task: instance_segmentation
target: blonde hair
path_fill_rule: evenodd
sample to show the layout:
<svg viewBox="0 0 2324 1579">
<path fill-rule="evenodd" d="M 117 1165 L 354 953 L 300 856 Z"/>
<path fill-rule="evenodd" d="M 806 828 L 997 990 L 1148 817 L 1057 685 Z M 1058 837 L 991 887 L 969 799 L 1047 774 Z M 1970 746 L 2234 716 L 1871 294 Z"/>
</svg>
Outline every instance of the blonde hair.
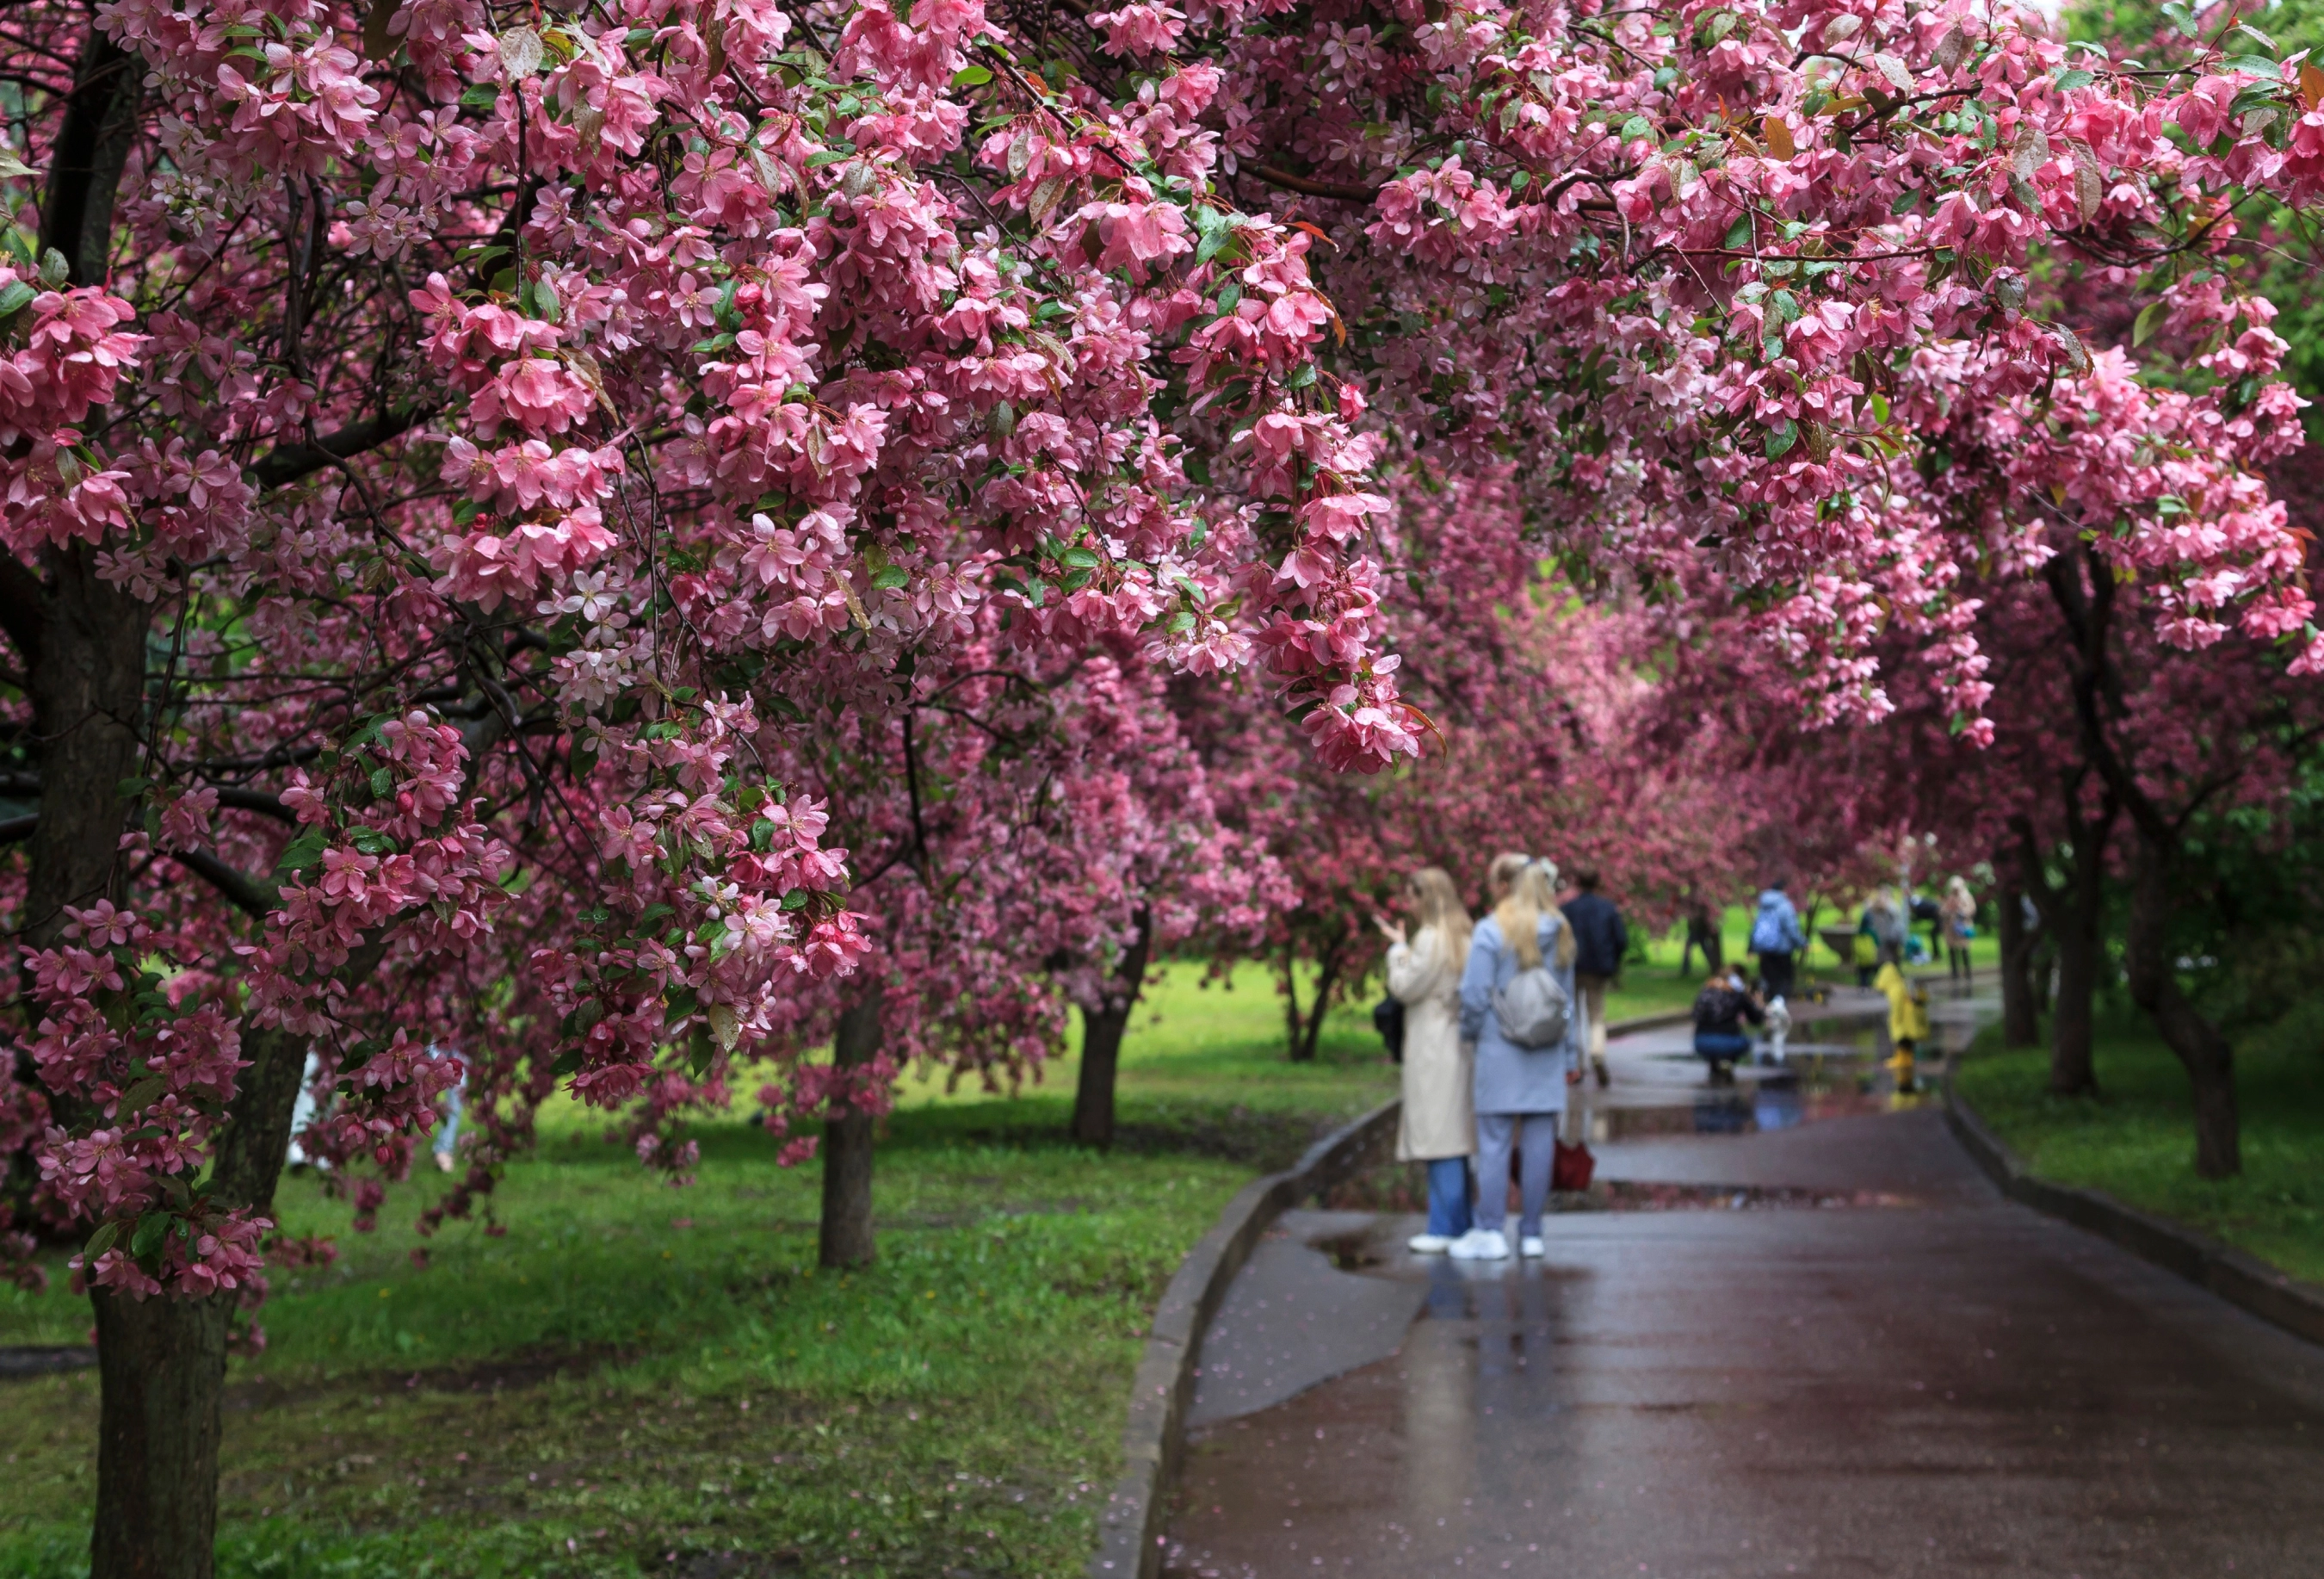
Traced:
<svg viewBox="0 0 2324 1579">
<path fill-rule="evenodd" d="M 1555 867 L 1553 862 L 1536 861 L 1522 853 L 1505 853 L 1496 857 L 1489 871 L 1489 884 L 1500 897 L 1492 912 L 1505 941 L 1513 951 L 1521 968 L 1531 969 L 1542 964 L 1537 931 L 1544 915 L 1557 916 L 1554 897 Z M 1577 953 L 1572 931 L 1560 916 L 1554 946 L 1555 965 L 1561 969 L 1571 967 Z"/>
<path fill-rule="evenodd" d="M 1407 876 L 1406 887 L 1416 899 L 1420 928 L 1436 928 L 1448 958 L 1456 967 L 1465 961 L 1473 924 L 1449 874 L 1441 867 L 1430 866 L 1416 870 Z"/>
</svg>

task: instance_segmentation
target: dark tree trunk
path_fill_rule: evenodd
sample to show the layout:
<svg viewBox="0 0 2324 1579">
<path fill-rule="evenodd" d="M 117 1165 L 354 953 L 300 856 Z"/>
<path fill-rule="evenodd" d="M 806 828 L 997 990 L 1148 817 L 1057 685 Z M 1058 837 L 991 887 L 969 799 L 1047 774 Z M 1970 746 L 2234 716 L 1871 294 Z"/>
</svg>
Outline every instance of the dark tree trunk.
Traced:
<svg viewBox="0 0 2324 1579">
<path fill-rule="evenodd" d="M 1083 1144 L 1109 1149 L 1114 1137 L 1116 1085 L 1120 1046 L 1132 1012 L 1141 993 L 1151 944 L 1150 911 L 1142 909 L 1138 912 L 1134 937 L 1107 984 L 1102 1004 L 1095 1009 L 1084 1007 L 1084 1040 L 1072 1122 L 1073 1138 Z"/>
<path fill-rule="evenodd" d="M 872 1193 L 874 1138 L 872 1115 L 851 1105 L 844 1113 L 826 1122 L 823 1147 L 824 1164 L 818 1262 L 826 1269 L 844 1269 L 871 1264 L 875 1255 Z M 879 1052 L 881 1041 L 881 990 L 872 983 L 863 997 L 840 1014 L 835 1036 L 834 1061 L 836 1067 L 852 1070 L 869 1063 Z"/>
<path fill-rule="evenodd" d="M 107 277 L 115 195 L 137 134 L 144 61 L 121 50 L 102 32 L 92 28 L 77 65 L 73 95 L 55 144 L 42 216 L 41 246 L 64 254 L 73 285 L 102 284 Z"/>
<path fill-rule="evenodd" d="M 220 1412 L 230 1297 L 138 1299 L 100 1290 L 93 1292 L 101 1388 L 97 1457 L 98 1495 L 91 1547 L 92 1579 L 211 1579 L 215 1539 Z"/>
<path fill-rule="evenodd" d="M 1296 1062 L 1303 1038 L 1305 1021 L 1301 1011 L 1296 983 L 1297 957 L 1295 946 L 1287 941 L 1285 946 L 1280 966 L 1280 977 L 1286 1022 L 1286 1048 L 1291 1058 Z"/>
<path fill-rule="evenodd" d="M 2094 931 L 2078 926 L 2058 933 L 2057 996 L 2052 1015 L 2050 1090 L 2058 1095 L 2093 1094 L 2097 1089 L 2094 1062 L 2095 992 L 2104 956 L 2103 941 Z"/>
<path fill-rule="evenodd" d="M 2197 1142 L 2196 1172 L 2203 1178 L 2218 1179 L 2240 1175 L 2239 1117 L 2234 1079 L 2232 1046 L 2217 1027 L 2193 1005 L 2179 982 L 2167 932 L 2171 903 L 2172 852 L 2158 845 L 2142 828 L 2126 947 L 2128 983 L 2132 998 L 2148 1014 L 2160 1035 L 2188 1072 L 2192 1090 Z"/>
<path fill-rule="evenodd" d="M 1341 948 L 1335 945 L 1320 955 L 1314 991 L 1304 1019 L 1298 1011 L 1296 974 L 1291 968 L 1292 962 L 1286 959 L 1286 999 L 1290 1005 L 1288 1057 L 1294 1063 L 1314 1062 L 1318 1054 L 1321 1030 L 1340 970 Z"/>
<path fill-rule="evenodd" d="M 2006 1048 L 2032 1048 L 2040 1044 L 2039 1008 L 2031 973 L 2034 933 L 2025 926 L 2024 893 L 2013 885 L 2005 885 L 1998 892 L 1997 902 L 2001 983 L 2003 1043 Z"/>
<path fill-rule="evenodd" d="M 2069 773 L 2060 783 L 2070 844 L 2059 853 L 2067 864 L 2062 881 L 2052 882 L 2029 819 L 2012 818 L 2018 837 L 2019 875 L 2026 894 L 2034 900 L 2057 964 L 2056 993 L 2052 1023 L 2051 1092 L 2063 1095 L 2094 1094 L 2098 1087 L 2094 1064 L 2095 993 L 2104 965 L 2105 852 L 2119 812 L 2119 801 L 2109 788 L 2094 811 L 2085 808 L 2082 794 L 2088 767 Z"/>
<path fill-rule="evenodd" d="M 142 747 L 144 641 L 152 609 L 97 578 L 92 549 L 78 543 L 48 554 L 40 645 L 28 678 L 36 735 L 42 744 L 41 813 L 30 842 L 30 873 L 24 928 L 27 944 L 42 948 L 54 943 L 65 922 L 64 906 L 87 906 L 108 896 L 127 810 L 118 787 L 138 771 Z"/>
</svg>

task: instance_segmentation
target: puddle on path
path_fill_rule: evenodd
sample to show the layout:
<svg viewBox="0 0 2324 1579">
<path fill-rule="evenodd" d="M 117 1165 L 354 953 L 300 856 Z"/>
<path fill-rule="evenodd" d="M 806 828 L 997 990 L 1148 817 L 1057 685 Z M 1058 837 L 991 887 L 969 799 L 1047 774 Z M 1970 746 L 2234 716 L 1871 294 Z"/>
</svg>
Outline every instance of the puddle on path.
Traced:
<svg viewBox="0 0 2324 1579">
<path fill-rule="evenodd" d="M 1786 1129 L 1816 1121 L 1909 1110 L 1927 1100 L 1927 1094 L 1899 1094 L 1892 1076 L 1875 1060 L 1863 1055 L 1797 1055 L 1785 1068 L 1748 1070 L 1734 1086 L 1697 1087 L 1684 1100 L 1597 1105 L 1587 1115 L 1587 1134 L 1591 1143 L 1674 1135 L 1737 1135 Z"/>
</svg>

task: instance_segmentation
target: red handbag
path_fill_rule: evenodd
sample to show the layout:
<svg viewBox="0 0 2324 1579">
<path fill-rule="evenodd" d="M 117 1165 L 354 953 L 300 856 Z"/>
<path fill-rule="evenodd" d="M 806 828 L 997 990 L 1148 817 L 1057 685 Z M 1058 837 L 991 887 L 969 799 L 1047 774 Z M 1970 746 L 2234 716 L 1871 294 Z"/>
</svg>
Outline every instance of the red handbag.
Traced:
<svg viewBox="0 0 2324 1579">
<path fill-rule="evenodd" d="M 1588 1191 L 1594 1176 L 1594 1158 L 1585 1143 L 1568 1144 L 1560 1140 L 1555 1143 L 1551 1180 L 1553 1191 L 1580 1193 Z"/>
</svg>

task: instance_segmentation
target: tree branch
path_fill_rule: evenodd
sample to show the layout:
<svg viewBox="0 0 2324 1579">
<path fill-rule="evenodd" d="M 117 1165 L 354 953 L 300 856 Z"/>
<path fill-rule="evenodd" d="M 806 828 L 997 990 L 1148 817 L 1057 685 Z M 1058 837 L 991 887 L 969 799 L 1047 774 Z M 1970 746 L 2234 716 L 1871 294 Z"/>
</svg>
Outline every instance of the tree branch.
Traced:
<svg viewBox="0 0 2324 1579">
<path fill-rule="evenodd" d="M 252 878 L 230 866 L 206 850 L 179 850 L 171 852 L 171 859 L 210 882 L 229 901 L 253 918 L 263 919 L 281 904 L 280 888 L 271 882 Z"/>
<path fill-rule="evenodd" d="M 435 408 L 424 404 L 403 408 L 347 426 L 310 443 L 279 447 L 253 463 L 248 469 L 253 479 L 263 491 L 280 487 L 384 444 L 429 420 Z"/>
<path fill-rule="evenodd" d="M 1381 189 L 1305 177 L 1269 164 L 1259 163 L 1242 163 L 1240 170 L 1278 188 L 1305 195 L 1348 201 L 1369 205 L 1376 200 Z"/>
<path fill-rule="evenodd" d="M 262 791 L 234 788 L 219 788 L 217 791 L 219 807 L 254 812 L 288 824 L 296 825 L 299 818 L 278 797 Z"/>
</svg>

